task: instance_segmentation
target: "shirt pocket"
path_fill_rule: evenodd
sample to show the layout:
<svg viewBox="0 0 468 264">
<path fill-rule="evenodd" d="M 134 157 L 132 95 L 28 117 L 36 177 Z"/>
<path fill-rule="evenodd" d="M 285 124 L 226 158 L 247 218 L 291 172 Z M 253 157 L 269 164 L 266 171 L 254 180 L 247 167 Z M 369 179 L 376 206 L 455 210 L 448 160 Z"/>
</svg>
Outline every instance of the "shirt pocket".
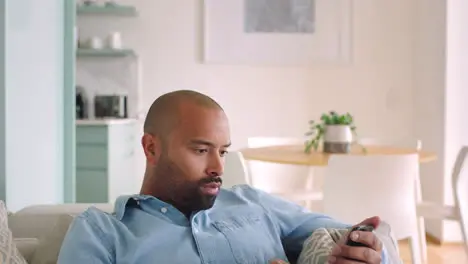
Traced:
<svg viewBox="0 0 468 264">
<path fill-rule="evenodd" d="M 274 237 L 270 232 L 264 220 L 261 215 L 250 214 L 252 215 L 240 216 L 234 216 L 230 218 L 216 221 L 213 224 L 216 229 L 223 234 L 229 245 L 235 260 L 240 264 L 264 264 L 273 259 L 278 258 L 284 258 L 284 252 L 282 248 L 281 241 L 275 241 Z"/>
</svg>

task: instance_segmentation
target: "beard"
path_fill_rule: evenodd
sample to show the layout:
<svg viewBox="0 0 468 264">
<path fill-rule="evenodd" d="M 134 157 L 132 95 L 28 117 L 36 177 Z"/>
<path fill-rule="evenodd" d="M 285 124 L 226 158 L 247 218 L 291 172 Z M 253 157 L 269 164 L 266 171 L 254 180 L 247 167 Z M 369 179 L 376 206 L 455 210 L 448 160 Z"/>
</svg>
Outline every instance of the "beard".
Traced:
<svg viewBox="0 0 468 264">
<path fill-rule="evenodd" d="M 208 183 L 218 183 L 222 184 L 222 178 L 219 176 L 210 176 L 206 175 L 201 180 L 195 181 L 190 181 L 188 175 L 164 153 L 160 157 L 154 173 L 160 176 L 154 178 L 161 179 L 165 179 L 164 183 L 166 186 L 166 197 L 170 199 L 166 201 L 183 213 L 188 216 L 193 212 L 210 209 L 214 205 L 217 195 L 209 195 L 202 193 L 201 186 Z"/>
</svg>

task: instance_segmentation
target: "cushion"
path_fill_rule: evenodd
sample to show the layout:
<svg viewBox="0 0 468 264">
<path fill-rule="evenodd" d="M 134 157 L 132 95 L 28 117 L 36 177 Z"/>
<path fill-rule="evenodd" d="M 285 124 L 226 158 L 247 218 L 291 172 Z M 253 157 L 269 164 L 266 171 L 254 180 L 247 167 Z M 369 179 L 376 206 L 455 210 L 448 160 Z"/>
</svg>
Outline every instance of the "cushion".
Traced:
<svg viewBox="0 0 468 264">
<path fill-rule="evenodd" d="M 9 228 L 8 223 L 8 212 L 4 202 L 0 200 L 0 263 L 19 264 L 25 264 L 27 263 L 24 257 L 20 253 L 13 239 L 13 235 Z"/>
<path fill-rule="evenodd" d="M 36 238 L 14 238 L 14 241 L 20 253 L 25 259 L 28 262 L 30 262 L 35 251 L 39 244 L 39 240 Z"/>
<path fill-rule="evenodd" d="M 389 259 L 393 262 L 390 263 L 400 264 L 398 263 L 403 263 L 401 258 L 400 255 L 398 243 L 391 229 L 390 225 L 385 222 L 381 222 L 379 226 L 375 231 L 375 232 L 377 236 L 381 241 L 385 247 L 388 254 Z"/>
<path fill-rule="evenodd" d="M 39 244 L 36 249 L 30 261 L 31 264 L 56 264 L 62 243 L 70 225 L 73 220 L 73 215 L 64 214 L 59 216 L 54 226 L 51 231 L 39 239 Z"/>
<path fill-rule="evenodd" d="M 65 215 L 70 215 L 75 216 L 80 214 L 91 206 L 95 206 L 97 208 L 108 212 L 112 212 L 113 206 L 112 204 L 98 204 L 94 205 L 90 204 L 60 204 L 58 205 L 36 205 L 27 207 L 9 216 L 9 226 L 14 238 L 37 238 L 39 239 L 50 233 L 55 226 L 60 216 Z"/>
<path fill-rule="evenodd" d="M 39 239 L 43 237 L 51 232 L 55 226 L 61 214 L 52 214 L 30 215 L 17 215 L 15 214 L 9 217 L 10 228 L 15 238 L 35 238 Z"/>
<path fill-rule="evenodd" d="M 106 212 L 112 212 L 115 206 L 111 203 L 100 203 L 96 204 L 86 203 L 68 203 L 66 204 L 62 204 L 40 205 L 34 205 L 26 207 L 14 213 L 16 215 L 53 215 L 66 214 L 75 215 L 75 216 L 80 214 L 90 207 L 95 207 L 102 210 Z"/>
<path fill-rule="evenodd" d="M 330 255 L 333 248 L 340 239 L 348 233 L 348 229 L 321 228 L 317 228 L 311 235 L 304 243 L 303 249 L 296 264 L 326 264 L 329 255 Z"/>
<path fill-rule="evenodd" d="M 304 243 L 303 249 L 296 264 L 326 264 L 328 256 L 330 255 L 333 248 L 339 240 L 347 235 L 350 229 L 324 228 L 320 228 L 315 230 Z M 374 231 L 377 236 L 382 242 L 387 252 L 390 263 L 394 264 L 403 263 L 399 256 L 398 245 L 392 233 L 389 225 L 382 221 L 378 228 Z"/>
</svg>

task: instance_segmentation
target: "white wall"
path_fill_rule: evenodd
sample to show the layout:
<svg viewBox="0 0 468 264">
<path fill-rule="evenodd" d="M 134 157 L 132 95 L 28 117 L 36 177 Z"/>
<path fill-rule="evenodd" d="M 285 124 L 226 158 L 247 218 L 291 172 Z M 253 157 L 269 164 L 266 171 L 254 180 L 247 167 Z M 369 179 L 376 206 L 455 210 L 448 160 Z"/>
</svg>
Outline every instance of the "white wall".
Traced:
<svg viewBox="0 0 468 264">
<path fill-rule="evenodd" d="M 137 0 L 122 0 L 121 2 L 135 5 L 140 11 L 139 18 L 79 18 L 80 35 L 84 38 L 94 35 L 104 36 L 111 31 L 121 31 L 127 46 L 134 48 L 140 56 L 143 64 L 144 106 L 148 107 L 157 96 L 176 89 L 196 89 L 211 95 L 221 103 L 229 115 L 232 128 L 233 148 L 245 147 L 249 136 L 302 136 L 307 128 L 307 121 L 312 118 L 318 118 L 322 112 L 331 110 L 348 111 L 354 114 L 358 124 L 358 132 L 363 135 L 402 137 L 413 133 L 412 48 L 412 16 L 414 12 L 411 1 L 403 0 L 383 1 L 363 0 L 355 1 L 353 15 L 354 19 L 353 44 L 355 61 L 351 67 L 281 68 L 246 66 L 229 66 L 201 65 L 200 58 L 202 43 L 201 13 L 202 0 L 141 1 Z"/>
<path fill-rule="evenodd" d="M 425 197 L 440 204 L 453 205 L 452 180 L 451 175 L 454 162 L 461 145 L 468 144 L 468 130 L 466 113 L 468 110 L 468 106 L 465 102 L 468 95 L 468 77 L 465 72 L 468 65 L 467 54 L 464 49 L 468 44 L 468 32 L 464 26 L 468 23 L 468 17 L 465 12 L 468 8 L 468 2 L 463 0 L 441 1 L 417 0 L 417 11 L 415 15 L 415 43 L 414 47 L 415 94 L 415 114 L 416 134 L 422 138 L 438 155 L 437 162 L 429 164 L 422 170 L 422 178 L 424 186 Z M 458 224 L 450 221 L 428 221 L 429 232 L 445 242 L 461 241 L 461 233 Z"/>
<path fill-rule="evenodd" d="M 445 31 L 446 33 L 445 13 L 446 7 L 444 2 L 440 1 L 435 1 L 417 0 L 416 3 L 417 7 L 414 16 L 414 62 L 413 66 L 414 78 L 414 113 L 415 135 L 423 141 L 424 146 L 436 152 L 438 156 L 438 160 L 424 165 L 421 169 L 421 179 L 423 186 L 423 197 L 431 201 L 441 204 L 443 203 L 443 192 L 442 188 L 444 180 L 444 144 L 443 139 L 445 131 L 444 126 L 445 105 L 444 103 L 445 95 L 444 91 L 445 83 Z M 442 236 L 442 227 L 440 221 L 426 221 L 428 232 L 440 239 Z"/>
<path fill-rule="evenodd" d="M 244 66 L 226 66 L 204 65 L 200 63 L 200 51 L 202 46 L 201 25 L 202 0 L 143 1 L 135 0 L 120 1 L 134 5 L 140 10 L 140 17 L 119 19 L 79 17 L 80 35 L 85 38 L 92 35 L 104 36 L 111 31 L 121 31 L 126 45 L 135 49 L 142 59 L 143 66 L 144 104 L 147 108 L 156 97 L 166 92 L 177 89 L 198 89 L 216 98 L 226 109 L 231 119 L 234 147 L 245 147 L 247 137 L 257 135 L 297 136 L 304 133 L 309 118 L 318 118 L 321 113 L 328 110 L 349 111 L 355 115 L 362 134 L 373 135 L 389 135 L 402 136 L 412 132 L 412 52 L 411 41 L 412 5 L 405 0 L 385 1 L 360 0 L 355 2 L 354 13 L 355 21 L 354 40 L 355 64 L 351 67 L 283 68 Z"/>
<path fill-rule="evenodd" d="M 468 62 L 468 53 L 465 51 L 468 44 L 468 32 L 465 25 L 468 23 L 468 17 L 466 11 L 468 8 L 468 2 L 463 0 L 454 0 L 452 1 L 447 1 L 447 26 L 446 39 L 447 43 L 446 52 L 446 86 L 445 90 L 447 95 L 445 99 L 445 106 L 446 110 L 445 115 L 446 122 L 445 127 L 445 150 L 446 154 L 445 161 L 447 165 L 445 172 L 444 193 L 444 203 L 450 205 L 454 205 L 454 199 L 452 189 L 452 174 L 453 165 L 459 150 L 462 145 L 468 145 L 468 118 L 465 113 L 468 113 L 468 106 L 465 99 L 468 98 L 468 77 L 466 73 Z M 453 222 L 445 221 L 443 227 L 443 241 L 461 241 L 461 232 L 458 224 Z M 466 170 L 461 172 L 466 174 Z"/>
<path fill-rule="evenodd" d="M 445 86 L 445 138 L 445 158 L 444 183 L 443 181 L 444 191 L 444 204 L 454 205 L 454 201 L 452 189 L 452 180 L 451 176 L 453 165 L 461 145 L 468 143 L 468 137 L 465 136 L 468 128 L 462 120 L 468 121 L 466 115 L 468 108 L 464 103 L 468 94 L 467 79 L 463 77 L 462 67 L 463 61 L 467 59 L 461 52 L 466 47 L 467 41 L 462 42 L 463 35 L 468 35 L 462 31 L 467 29 L 465 26 L 468 21 L 466 14 L 468 4 L 464 4 L 465 0 L 453 0 L 447 1 L 446 14 L 447 21 L 446 32 L 446 69 L 445 73 L 446 77 Z M 449 221 L 445 221 L 442 226 L 443 232 L 442 240 L 446 241 L 461 240 L 461 232 L 458 224 Z"/>
<path fill-rule="evenodd" d="M 453 156 L 453 150 L 449 156 L 445 155 L 447 146 L 455 146 L 444 141 L 460 135 L 454 126 L 448 134 L 444 126 L 447 122 L 456 125 L 453 121 L 446 121 L 445 101 L 460 97 L 454 92 L 445 93 L 445 9 L 445 1 L 407 0 L 378 1 L 370 0 L 354 1 L 353 20 L 353 65 L 349 67 L 281 68 L 269 67 L 204 65 L 200 63 L 200 53 L 202 46 L 202 0 L 154 0 L 150 1 L 122 0 L 122 3 L 134 4 L 140 11 L 140 17 L 133 19 L 80 18 L 81 35 L 85 37 L 93 35 L 104 36 L 110 31 L 121 31 L 126 45 L 135 49 L 141 57 L 143 66 L 144 108 L 148 107 L 157 96 L 176 89 L 196 89 L 211 95 L 224 106 L 231 120 L 233 148 L 245 147 L 249 136 L 302 136 L 309 119 L 318 118 L 321 113 L 329 110 L 348 111 L 355 115 L 358 125 L 358 133 L 364 136 L 397 138 L 418 135 L 424 142 L 424 149 L 437 152 L 440 160 L 422 166 L 424 198 L 441 203 L 447 202 L 448 193 L 441 189 L 447 181 L 449 167 Z M 441 222 L 430 222 L 428 230 L 436 236 L 445 238 Z M 460 104 L 450 102 L 453 108 Z"/>
<path fill-rule="evenodd" d="M 6 8 L 6 45 L 4 66 L 6 71 L 6 82 L 3 88 L 5 93 L 5 125 L 5 154 L 5 160 L 6 184 L 6 197 L 8 209 L 13 211 L 32 204 L 47 204 L 63 202 L 63 109 L 63 17 L 63 1 L 59 0 L 51 1 L 42 1 L 8 0 Z"/>
</svg>

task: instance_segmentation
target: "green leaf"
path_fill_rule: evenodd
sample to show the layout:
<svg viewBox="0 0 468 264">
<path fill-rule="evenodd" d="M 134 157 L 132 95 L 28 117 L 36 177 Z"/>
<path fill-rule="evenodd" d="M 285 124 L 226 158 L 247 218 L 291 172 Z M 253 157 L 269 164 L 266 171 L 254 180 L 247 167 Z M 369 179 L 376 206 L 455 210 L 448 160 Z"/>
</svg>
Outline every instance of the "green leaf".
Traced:
<svg viewBox="0 0 468 264">
<path fill-rule="evenodd" d="M 330 111 L 327 113 L 323 113 L 320 118 L 320 122 L 314 122 L 314 120 L 310 120 L 309 123 L 310 127 L 308 132 L 304 135 L 311 137 L 310 140 L 305 143 L 305 152 L 310 153 L 312 146 L 316 151 L 319 145 L 323 138 L 325 131 L 325 127 L 328 125 L 349 125 L 351 130 L 352 130 L 353 134 L 356 134 L 356 127 L 353 123 L 354 120 L 351 114 L 347 113 L 341 115 L 334 111 Z"/>
<path fill-rule="evenodd" d="M 317 141 L 315 141 L 314 143 L 314 147 L 313 145 L 315 151 L 317 151 L 319 142 Z"/>
<path fill-rule="evenodd" d="M 340 116 L 336 115 L 333 115 L 332 118 L 332 122 L 331 124 L 337 125 L 335 124 L 340 124 Z"/>
<path fill-rule="evenodd" d="M 320 118 L 323 122 L 327 123 L 330 118 L 329 117 L 327 114 L 322 114 L 321 118 Z"/>
<path fill-rule="evenodd" d="M 347 117 L 344 115 L 343 115 L 339 117 L 339 124 L 343 124 L 343 125 L 347 124 Z"/>
<path fill-rule="evenodd" d="M 312 145 L 312 141 L 307 141 L 305 147 L 305 151 L 304 149 L 305 153 L 310 153 L 310 152 Z"/>
<path fill-rule="evenodd" d="M 346 116 L 349 124 L 352 124 L 353 122 L 353 118 L 351 114 L 347 113 Z"/>
</svg>

